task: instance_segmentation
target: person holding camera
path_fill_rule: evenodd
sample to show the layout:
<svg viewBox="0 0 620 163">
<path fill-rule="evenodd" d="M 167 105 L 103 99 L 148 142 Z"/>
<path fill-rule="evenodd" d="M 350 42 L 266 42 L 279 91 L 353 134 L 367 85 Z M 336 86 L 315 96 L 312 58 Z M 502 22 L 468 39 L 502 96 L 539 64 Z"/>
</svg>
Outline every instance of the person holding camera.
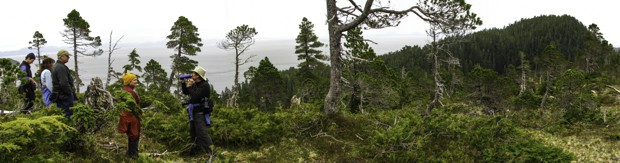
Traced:
<svg viewBox="0 0 620 163">
<path fill-rule="evenodd" d="M 198 66 L 191 72 L 191 78 L 185 80 L 181 76 L 180 81 L 182 88 L 182 94 L 189 95 L 188 110 L 190 125 L 191 146 L 188 152 L 192 155 L 204 152 L 212 154 L 212 151 L 210 147 L 213 143 L 210 136 L 207 132 L 207 127 L 210 123 L 208 120 L 212 110 L 207 103 L 210 95 L 210 87 L 207 79 L 205 76 L 205 71 L 202 67 Z"/>
</svg>

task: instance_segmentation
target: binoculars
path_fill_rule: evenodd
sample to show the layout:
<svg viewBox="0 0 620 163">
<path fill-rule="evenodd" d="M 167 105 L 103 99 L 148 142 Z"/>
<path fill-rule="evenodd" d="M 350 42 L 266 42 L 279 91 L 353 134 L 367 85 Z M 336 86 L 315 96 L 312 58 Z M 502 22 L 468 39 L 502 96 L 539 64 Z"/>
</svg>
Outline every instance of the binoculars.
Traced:
<svg viewBox="0 0 620 163">
<path fill-rule="evenodd" d="M 180 80 L 187 79 L 191 78 L 191 74 L 186 74 L 179 76 L 179 78 Z"/>
</svg>

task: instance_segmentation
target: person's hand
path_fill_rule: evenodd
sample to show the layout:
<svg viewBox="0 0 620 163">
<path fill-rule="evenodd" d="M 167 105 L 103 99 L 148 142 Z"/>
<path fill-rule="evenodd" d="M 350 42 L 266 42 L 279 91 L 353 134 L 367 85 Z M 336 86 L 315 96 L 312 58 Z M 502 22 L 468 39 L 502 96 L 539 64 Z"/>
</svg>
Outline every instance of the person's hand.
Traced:
<svg viewBox="0 0 620 163">
<path fill-rule="evenodd" d="M 187 82 L 187 86 L 190 87 L 194 84 L 194 83 L 193 79 L 189 79 Z"/>
<path fill-rule="evenodd" d="M 32 78 L 30 78 L 31 83 L 36 87 L 34 88 L 38 87 L 38 83 Z"/>
</svg>

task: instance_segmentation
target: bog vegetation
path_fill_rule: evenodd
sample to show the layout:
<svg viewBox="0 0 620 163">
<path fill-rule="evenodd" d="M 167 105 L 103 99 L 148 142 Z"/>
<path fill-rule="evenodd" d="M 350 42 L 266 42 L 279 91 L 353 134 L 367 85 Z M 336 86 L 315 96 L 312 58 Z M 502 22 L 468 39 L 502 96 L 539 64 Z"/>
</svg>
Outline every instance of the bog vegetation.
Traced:
<svg viewBox="0 0 620 163">
<path fill-rule="evenodd" d="M 367 44 L 359 27 L 346 31 L 342 72 L 342 94 L 337 104 L 340 111 L 336 114 L 325 114 L 324 101 L 329 89 L 331 67 L 325 63 L 326 56 L 316 48 L 323 46 L 312 31 L 313 23 L 303 18 L 297 40 L 296 53 L 302 61 L 298 66 L 285 70 L 277 70 L 268 58 L 262 58 L 257 66 L 242 73 L 246 79 L 221 92 L 211 92 L 212 98 L 216 103 L 209 132 L 217 150 L 216 162 L 569 162 L 573 161 L 602 162 L 620 161 L 620 98 L 620 80 L 616 74 L 620 74 L 620 56 L 606 40 L 595 24 L 586 26 L 573 17 L 549 15 L 523 19 L 501 29 L 488 29 L 463 35 L 453 35 L 424 46 L 405 46 L 401 50 L 378 56 Z M 115 106 L 107 110 L 94 109 L 91 105 L 84 104 L 85 99 L 92 98 L 80 93 L 71 122 L 62 117 L 63 113 L 56 106 L 44 107 L 41 98 L 37 98 L 34 113 L 0 116 L 0 162 L 125 162 L 126 138 L 115 131 L 121 110 L 132 107 L 127 93 L 120 93 L 120 82 L 104 86 L 114 97 Z M 186 30 L 194 33 L 196 29 L 183 27 L 189 20 L 181 16 L 173 27 L 167 47 L 179 50 L 172 58 L 181 64 L 174 67 L 169 77 L 157 61 L 151 60 L 145 65 L 137 91 L 142 99 L 143 114 L 139 162 L 191 162 L 206 161 L 207 155 L 188 157 L 179 154 L 188 147 L 189 140 L 187 111 L 181 103 L 184 97 L 170 91 L 170 83 L 176 75 L 186 73 L 198 63 L 183 55 L 193 55 L 200 50 L 200 40 L 180 39 L 176 32 Z M 0 96 L 0 110 L 18 111 L 23 103 L 16 87 L 19 80 L 25 75 L 9 59 L 0 59 L 0 77 L 3 81 Z M 134 50 L 130 55 L 132 60 L 123 68 L 129 71 L 140 67 L 138 51 Z M 235 34 L 233 30 L 227 43 L 234 42 Z M 430 54 L 436 54 L 439 62 L 434 61 Z M 443 51 L 436 50 L 444 42 Z M 463 41 L 446 43 L 452 39 Z M 446 66 L 435 66 L 437 62 Z"/>
</svg>

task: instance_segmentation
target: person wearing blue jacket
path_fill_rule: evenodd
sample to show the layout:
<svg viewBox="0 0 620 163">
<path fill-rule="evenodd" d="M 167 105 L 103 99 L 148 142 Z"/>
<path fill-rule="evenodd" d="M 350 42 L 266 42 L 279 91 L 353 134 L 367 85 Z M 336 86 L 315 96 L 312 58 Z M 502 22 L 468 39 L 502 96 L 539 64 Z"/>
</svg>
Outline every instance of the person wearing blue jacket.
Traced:
<svg viewBox="0 0 620 163">
<path fill-rule="evenodd" d="M 28 53 L 30 54 L 27 54 L 24 60 L 19 66 L 22 71 L 26 72 L 26 77 L 25 77 L 27 81 L 25 83 L 21 84 L 19 89 L 21 93 L 22 92 L 25 93 L 25 103 L 24 107 L 22 111 L 24 113 L 31 113 L 31 109 L 33 108 L 35 98 L 35 94 L 34 92 L 36 88 L 37 84 L 37 82 L 33 79 L 33 75 L 32 73 L 30 64 L 32 64 L 36 58 L 36 56 L 32 53 Z"/>
</svg>

